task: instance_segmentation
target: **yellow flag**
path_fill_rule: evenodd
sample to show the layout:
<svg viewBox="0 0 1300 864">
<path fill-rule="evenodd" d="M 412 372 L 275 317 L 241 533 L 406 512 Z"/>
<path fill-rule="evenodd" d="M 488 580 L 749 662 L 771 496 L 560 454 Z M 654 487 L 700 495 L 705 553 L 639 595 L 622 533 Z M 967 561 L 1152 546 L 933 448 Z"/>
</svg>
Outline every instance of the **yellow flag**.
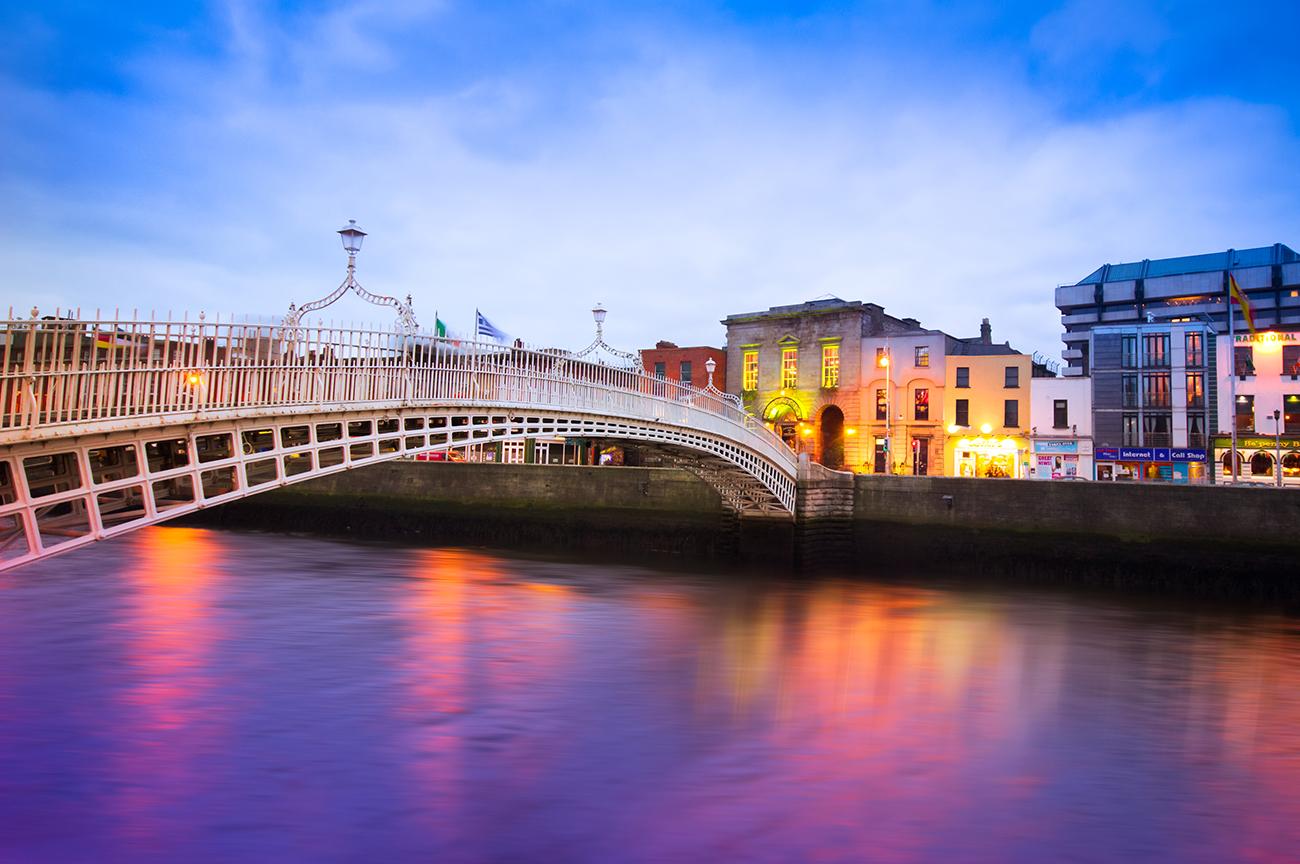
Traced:
<svg viewBox="0 0 1300 864">
<path fill-rule="evenodd" d="M 1239 306 L 1243 317 L 1252 336 L 1256 335 L 1256 328 L 1253 321 L 1253 313 L 1249 300 L 1239 286 L 1234 275 L 1229 274 L 1229 288 L 1231 298 L 1237 302 Z"/>
</svg>

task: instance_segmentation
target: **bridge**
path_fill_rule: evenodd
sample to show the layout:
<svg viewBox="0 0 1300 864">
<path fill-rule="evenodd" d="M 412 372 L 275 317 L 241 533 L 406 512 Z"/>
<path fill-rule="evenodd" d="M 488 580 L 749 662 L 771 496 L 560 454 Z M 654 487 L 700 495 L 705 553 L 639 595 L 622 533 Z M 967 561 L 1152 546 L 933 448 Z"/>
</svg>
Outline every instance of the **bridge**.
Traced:
<svg viewBox="0 0 1300 864">
<path fill-rule="evenodd" d="M 0 570 L 266 490 L 391 459 L 498 441 L 562 435 L 639 442 L 711 483 L 736 513 L 790 516 L 795 508 L 797 464 L 794 454 L 729 394 L 652 377 L 621 353 L 608 363 L 587 351 L 534 350 L 491 342 L 451 339 L 418 329 L 408 303 L 369 296 L 400 311 L 394 328 L 344 328 L 304 320 L 324 302 L 306 305 L 275 324 L 213 320 L 126 320 L 38 315 L 0 321 Z M 356 286 L 350 257 L 348 278 L 333 296 Z M 597 344 L 604 347 L 597 314 Z"/>
</svg>

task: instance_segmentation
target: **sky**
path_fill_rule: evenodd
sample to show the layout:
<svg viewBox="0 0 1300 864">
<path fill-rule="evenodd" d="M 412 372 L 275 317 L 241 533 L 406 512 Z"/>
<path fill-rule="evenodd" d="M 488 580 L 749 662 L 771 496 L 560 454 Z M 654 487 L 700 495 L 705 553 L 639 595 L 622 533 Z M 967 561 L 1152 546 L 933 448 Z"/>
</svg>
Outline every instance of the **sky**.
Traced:
<svg viewBox="0 0 1300 864">
<path fill-rule="evenodd" d="M 335 289 L 347 264 L 335 231 L 352 218 L 369 234 L 358 260 L 358 280 L 373 293 L 412 297 L 421 324 L 471 332 L 476 309 L 528 344 L 580 348 L 593 339 L 592 304 L 608 307 L 605 338 L 620 349 L 724 343 L 724 316 L 829 296 L 867 301 L 958 336 L 974 336 L 988 316 L 996 340 L 1059 357 L 1061 328 L 1052 293 L 1104 264 L 1282 243 L 1300 248 L 1300 4 L 1165 2 L 808 2 L 802 3 L 458 2 L 454 0 L 108 3 L 0 0 L 0 199 L 6 204 L 8 277 L 0 306 L 126 310 L 274 316 Z M 326 320 L 391 323 L 390 312 L 349 296 L 321 314 Z"/>
</svg>

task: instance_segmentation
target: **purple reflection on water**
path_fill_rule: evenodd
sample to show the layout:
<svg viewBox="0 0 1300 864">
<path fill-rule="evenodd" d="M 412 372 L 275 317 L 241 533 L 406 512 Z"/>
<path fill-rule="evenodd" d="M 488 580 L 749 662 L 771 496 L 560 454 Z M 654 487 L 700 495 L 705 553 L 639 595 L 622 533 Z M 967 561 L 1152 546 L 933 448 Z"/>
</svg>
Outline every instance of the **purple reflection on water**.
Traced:
<svg viewBox="0 0 1300 864">
<path fill-rule="evenodd" d="M 505 558 L 470 551 L 393 549 L 296 538 L 157 528 L 0 576 L 0 861 L 1030 861 L 1065 860 L 1291 861 L 1300 845 L 1300 628 L 1286 618 L 1012 590 L 933 590 L 842 581 L 773 582 Z"/>
</svg>

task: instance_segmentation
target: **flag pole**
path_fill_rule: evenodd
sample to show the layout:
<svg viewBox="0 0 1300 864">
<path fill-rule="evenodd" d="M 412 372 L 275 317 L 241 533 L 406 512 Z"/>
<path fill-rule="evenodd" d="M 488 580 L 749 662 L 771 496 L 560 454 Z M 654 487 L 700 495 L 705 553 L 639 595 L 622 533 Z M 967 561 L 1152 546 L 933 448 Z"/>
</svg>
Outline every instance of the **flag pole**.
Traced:
<svg viewBox="0 0 1300 864">
<path fill-rule="evenodd" d="M 1231 290 L 1231 276 L 1230 272 L 1224 277 L 1229 286 L 1226 298 L 1228 310 L 1230 345 L 1229 350 L 1230 390 L 1231 408 L 1230 412 L 1232 483 L 1236 484 L 1238 480 L 1238 466 L 1237 414 L 1236 389 L 1237 373 L 1235 356 L 1235 329 L 1233 307 L 1234 300 Z"/>
</svg>

